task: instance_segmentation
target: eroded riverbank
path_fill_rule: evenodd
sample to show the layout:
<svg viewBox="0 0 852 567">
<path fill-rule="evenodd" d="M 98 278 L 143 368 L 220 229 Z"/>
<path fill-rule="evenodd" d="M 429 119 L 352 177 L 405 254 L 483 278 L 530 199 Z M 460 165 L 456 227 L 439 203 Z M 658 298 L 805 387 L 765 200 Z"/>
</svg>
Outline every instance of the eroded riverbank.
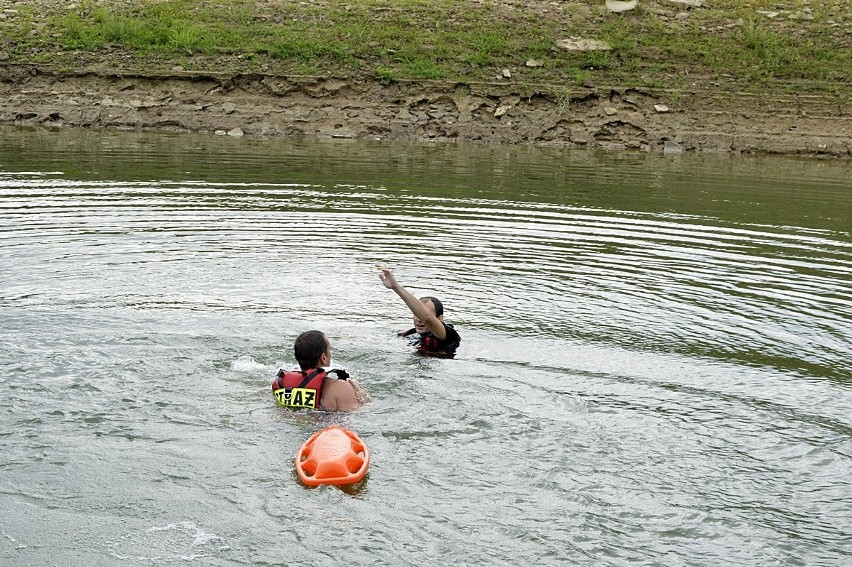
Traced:
<svg viewBox="0 0 852 567">
<path fill-rule="evenodd" d="M 852 93 L 848 78 L 852 6 L 848 0 L 780 0 L 772 4 L 690 0 L 642 0 L 634 9 L 616 13 L 605 1 L 486 0 L 458 3 L 283 2 L 279 0 L 190 3 L 105 0 L 90 3 L 0 0 L 0 123 L 32 127 L 87 127 L 221 133 L 233 135 L 536 144 L 618 150 L 762 153 L 847 157 L 852 155 Z"/>
<path fill-rule="evenodd" d="M 398 81 L 387 84 L 363 78 L 294 77 L 260 73 L 201 73 L 179 70 L 155 76 L 116 72 L 62 72 L 31 65 L 7 65 L 0 67 L 0 123 L 46 127 L 86 127 L 229 133 L 233 135 L 384 139 L 389 140 L 476 141 L 513 144 L 528 143 L 597 148 L 679 152 L 693 150 L 840 156 L 852 156 L 852 110 L 844 99 L 827 95 L 763 95 L 595 86 L 577 88 L 569 100 L 551 96 L 542 88 L 519 84 Z"/>
</svg>

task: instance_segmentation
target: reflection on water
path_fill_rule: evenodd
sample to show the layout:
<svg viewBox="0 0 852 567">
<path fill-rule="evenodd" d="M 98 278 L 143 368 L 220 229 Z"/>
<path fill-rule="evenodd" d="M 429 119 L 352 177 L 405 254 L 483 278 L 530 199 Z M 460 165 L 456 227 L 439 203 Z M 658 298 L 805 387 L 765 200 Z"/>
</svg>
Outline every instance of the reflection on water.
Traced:
<svg viewBox="0 0 852 567">
<path fill-rule="evenodd" d="M 850 164 L 844 162 L 719 156 L 604 154 L 538 148 L 228 139 L 211 137 L 3 130 L 0 145 L 0 305 L 2 507 L 0 559 L 35 565 L 57 556 L 96 564 L 200 561 L 206 564 L 337 564 L 341 562 L 508 564 L 533 556 L 545 563 L 838 563 L 850 550 L 852 263 Z M 323 328 L 333 340 L 335 357 L 366 385 L 375 401 L 367 408 L 348 416 L 305 417 L 282 413 L 267 392 L 274 368 L 291 364 L 291 340 L 306 328 Z M 291 456 L 312 431 L 330 421 L 354 427 L 374 453 L 368 482 L 354 495 L 334 489 L 305 490 L 296 483 Z M 372 264 L 386 261 L 413 292 L 440 296 L 464 340 L 455 361 L 416 358 L 392 332 L 408 324 L 407 310 L 378 280 Z M 74 531 L 68 543 L 43 545 L 44 529 Z"/>
</svg>

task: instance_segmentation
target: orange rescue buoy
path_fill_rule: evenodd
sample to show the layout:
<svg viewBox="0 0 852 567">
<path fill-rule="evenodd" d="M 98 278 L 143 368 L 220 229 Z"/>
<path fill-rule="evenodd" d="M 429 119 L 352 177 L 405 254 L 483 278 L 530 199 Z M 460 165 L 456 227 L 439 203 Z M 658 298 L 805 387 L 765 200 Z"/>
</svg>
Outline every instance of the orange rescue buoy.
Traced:
<svg viewBox="0 0 852 567">
<path fill-rule="evenodd" d="M 369 452 L 366 446 L 354 432 L 336 425 L 332 425 L 316 432 L 303 444 L 297 453 L 295 461 L 296 470 L 302 482 L 310 487 L 324 484 L 337 485 L 353 484 L 361 480 L 366 474 L 369 464 Z"/>
</svg>

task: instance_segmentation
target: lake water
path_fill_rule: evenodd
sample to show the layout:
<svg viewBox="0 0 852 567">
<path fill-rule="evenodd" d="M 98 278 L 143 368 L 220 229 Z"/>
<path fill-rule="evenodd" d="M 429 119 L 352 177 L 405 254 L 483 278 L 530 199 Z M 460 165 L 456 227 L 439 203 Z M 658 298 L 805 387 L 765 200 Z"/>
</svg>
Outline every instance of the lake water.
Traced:
<svg viewBox="0 0 852 567">
<path fill-rule="evenodd" d="M 85 131 L 26 131 L 6 128 L 0 139 L 0 565 L 73 565 L 842 565 L 852 550 L 852 163 L 787 158 L 574 152 L 548 148 L 298 141 Z M 329 334 L 336 365 L 346 367 L 370 392 L 373 402 L 352 414 L 300 415 L 276 407 L 269 386 L 278 366 L 293 366 L 292 343 L 298 332 L 316 328 Z M 294 452 L 312 432 L 334 422 L 355 429 L 373 453 L 368 479 L 355 489 L 303 487 L 293 471 Z M 378 279 L 374 263 L 387 262 L 412 293 L 439 296 L 464 340 L 454 360 L 418 357 L 394 332 L 411 324 L 408 310 Z"/>
</svg>

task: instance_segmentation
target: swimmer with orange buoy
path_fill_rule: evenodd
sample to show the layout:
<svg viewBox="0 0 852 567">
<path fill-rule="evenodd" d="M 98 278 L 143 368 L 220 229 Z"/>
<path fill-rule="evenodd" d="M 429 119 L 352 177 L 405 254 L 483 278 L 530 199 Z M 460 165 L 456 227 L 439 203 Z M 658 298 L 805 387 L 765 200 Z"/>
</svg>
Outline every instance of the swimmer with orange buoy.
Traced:
<svg viewBox="0 0 852 567">
<path fill-rule="evenodd" d="M 272 391 L 279 404 L 290 409 L 300 410 L 350 411 L 362 406 L 368 399 L 366 392 L 342 369 L 327 369 L 331 361 L 331 343 L 321 331 L 308 331 L 297 336 L 294 347 L 294 355 L 300 366 L 300 371 L 279 370 L 272 384 Z M 302 482 L 311 487 L 325 484 L 342 486 L 356 483 L 363 479 L 369 465 L 369 452 L 366 446 L 355 433 L 339 426 L 331 426 L 314 433 L 300 448 L 296 456 L 296 471 Z"/>
<path fill-rule="evenodd" d="M 292 409 L 316 409 L 329 411 L 349 411 L 359 408 L 368 398 L 365 391 L 342 370 L 325 368 L 331 363 L 331 346 L 324 334 L 318 331 L 308 331 L 297 338 L 293 351 L 301 369 L 297 371 L 280 370 L 271 388 L 279 404 Z M 314 433 L 302 446 L 296 456 L 296 469 L 301 481 L 310 486 L 329 484 L 342 486 L 356 483 L 363 479 L 369 464 L 369 450 L 354 432 L 337 426 L 333 426 Z M 377 264 L 381 283 L 400 297 L 412 313 L 414 328 L 400 333 L 400 336 L 411 337 L 419 352 L 429 355 L 453 357 L 461 341 L 459 334 L 452 325 L 444 322 L 443 305 L 436 297 L 428 296 L 418 299 L 399 283 L 390 268 L 383 264 Z"/>
</svg>

